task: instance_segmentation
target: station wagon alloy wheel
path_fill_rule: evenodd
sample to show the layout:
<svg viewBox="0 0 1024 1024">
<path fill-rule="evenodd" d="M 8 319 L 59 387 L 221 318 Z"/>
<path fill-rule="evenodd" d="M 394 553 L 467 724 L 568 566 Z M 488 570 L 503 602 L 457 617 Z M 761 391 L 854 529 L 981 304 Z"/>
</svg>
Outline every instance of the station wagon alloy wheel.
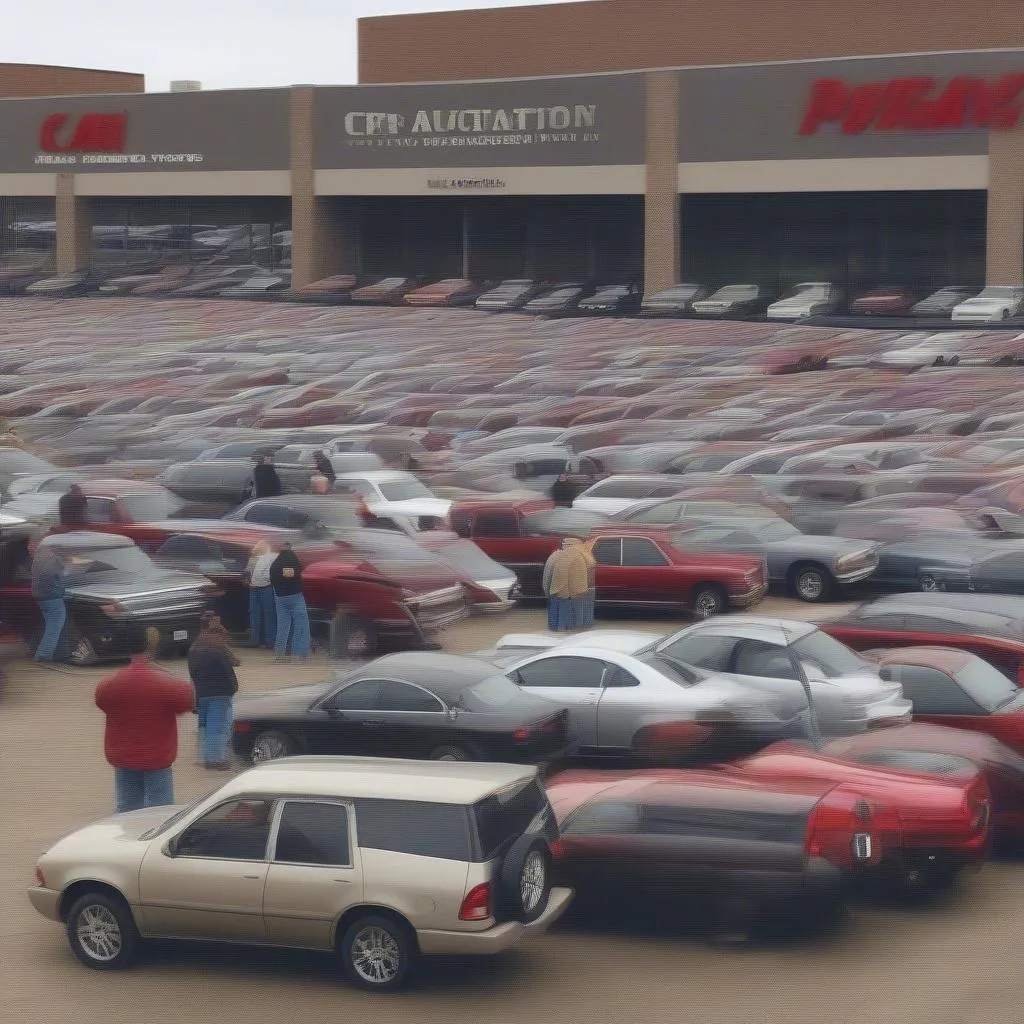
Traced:
<svg viewBox="0 0 1024 1024">
<path fill-rule="evenodd" d="M 95 904 L 83 908 L 78 915 L 76 926 L 76 935 L 83 951 L 91 958 L 99 962 L 110 962 L 116 959 L 122 948 L 122 936 L 120 926 L 115 916 L 109 908 Z"/>
<path fill-rule="evenodd" d="M 542 899 L 546 891 L 547 869 L 544 857 L 538 850 L 533 850 L 526 859 L 521 876 L 520 883 L 521 896 L 523 908 L 528 915 L 534 912 Z"/>
<path fill-rule="evenodd" d="M 290 756 L 295 753 L 295 743 L 282 732 L 270 731 L 259 734 L 253 743 L 250 759 L 255 764 Z"/>
<path fill-rule="evenodd" d="M 800 571 L 797 575 L 794 589 L 801 600 L 808 602 L 819 602 L 828 594 L 828 582 L 822 570 L 809 567 Z"/>
<path fill-rule="evenodd" d="M 724 601 L 721 594 L 717 589 L 709 587 L 702 587 L 695 596 L 693 609 L 696 619 L 706 619 L 721 614 L 724 610 Z"/>
<path fill-rule="evenodd" d="M 400 947 L 394 937 L 385 929 L 374 926 L 367 926 L 357 933 L 353 943 L 352 960 L 353 968 L 361 978 L 372 984 L 387 984 L 397 977 L 400 969 L 401 959 Z"/>
</svg>

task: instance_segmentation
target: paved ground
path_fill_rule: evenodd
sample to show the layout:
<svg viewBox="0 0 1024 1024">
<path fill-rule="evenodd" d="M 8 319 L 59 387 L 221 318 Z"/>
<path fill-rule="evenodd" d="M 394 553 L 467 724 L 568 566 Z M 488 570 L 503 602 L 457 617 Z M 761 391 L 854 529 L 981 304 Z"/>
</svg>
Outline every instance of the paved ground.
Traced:
<svg viewBox="0 0 1024 1024">
<path fill-rule="evenodd" d="M 0 1019 L 4 1024 L 77 1022 L 206 1024 L 251 1019 L 319 1024 L 330 1019 L 418 1024 L 558 1021 L 595 1023 L 697 1020 L 705 1024 L 1019 1024 L 1024 1018 L 1024 987 L 1017 962 L 1024 918 L 1024 865 L 991 863 L 945 906 L 915 910 L 857 907 L 839 936 L 810 945 L 725 951 L 706 948 L 662 922 L 654 933 L 639 922 L 617 931 L 571 925 L 493 962 L 443 963 L 427 974 L 420 989 L 389 998 L 360 993 L 339 981 L 330 958 L 213 946 L 160 948 L 147 962 L 124 974 L 106 975 L 85 970 L 72 958 L 59 928 L 37 916 L 24 898 L 37 854 L 60 835 L 111 810 L 111 773 L 102 756 L 102 720 L 91 701 L 101 670 L 46 671 L 21 663 L 13 665 L 0 708 L 1 819 L 6 827 L 0 855 Z M 447 647 L 464 652 L 482 647 L 504 632 L 542 629 L 542 613 L 519 609 L 507 616 L 464 622 L 445 638 Z M 283 668 L 262 655 L 243 653 L 242 689 L 257 690 L 320 678 L 327 664 Z M 191 723 L 186 720 L 176 784 L 179 801 L 197 797 L 222 781 L 194 765 Z M 770 600 L 761 609 L 804 615 L 808 608 Z M 666 621 L 636 625 L 672 628 Z"/>
</svg>

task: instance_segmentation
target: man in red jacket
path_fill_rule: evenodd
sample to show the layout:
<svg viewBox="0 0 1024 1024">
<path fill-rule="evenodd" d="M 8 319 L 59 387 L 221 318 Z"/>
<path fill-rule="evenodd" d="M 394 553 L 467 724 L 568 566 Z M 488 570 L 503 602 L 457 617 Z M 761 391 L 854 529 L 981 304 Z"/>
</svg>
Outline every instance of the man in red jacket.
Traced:
<svg viewBox="0 0 1024 1024">
<path fill-rule="evenodd" d="M 134 638 L 134 655 L 129 665 L 101 682 L 96 690 L 95 704 L 106 715 L 105 754 L 115 773 L 115 805 L 118 813 L 154 806 L 170 805 L 174 803 L 172 769 L 178 749 L 177 716 L 194 711 L 194 694 L 191 684 L 152 664 L 151 656 L 159 643 L 159 633 L 151 627 L 144 636 Z"/>
</svg>

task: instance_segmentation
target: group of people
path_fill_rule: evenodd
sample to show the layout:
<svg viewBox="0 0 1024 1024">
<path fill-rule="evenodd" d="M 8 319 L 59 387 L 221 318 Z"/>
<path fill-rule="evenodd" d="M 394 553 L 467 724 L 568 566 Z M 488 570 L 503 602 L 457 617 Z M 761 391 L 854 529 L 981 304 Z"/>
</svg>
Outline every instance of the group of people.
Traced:
<svg viewBox="0 0 1024 1024">
<path fill-rule="evenodd" d="M 275 467 L 272 453 L 265 453 L 259 457 L 253 473 L 253 494 L 255 498 L 277 497 L 283 493 L 282 483 Z M 337 477 L 335 470 L 328 456 L 323 451 L 317 450 L 313 455 L 314 471 L 310 478 L 310 492 L 316 494 L 326 494 L 335 488 Z"/>
<path fill-rule="evenodd" d="M 229 748 L 233 718 L 233 699 L 239 688 L 235 670 L 241 663 L 230 647 L 228 634 L 216 613 L 207 611 L 202 617 L 200 631 L 188 654 L 189 681 L 180 678 L 154 662 L 160 643 L 160 632 L 153 627 L 131 634 L 132 661 L 99 683 L 95 693 L 95 704 L 105 715 L 104 751 L 107 760 L 114 770 L 115 808 L 118 813 L 174 803 L 172 767 L 178 755 L 178 716 L 190 713 L 197 715 L 200 762 L 213 771 L 229 769 Z"/>
<path fill-rule="evenodd" d="M 249 629 L 252 646 L 273 649 L 278 660 L 284 660 L 290 654 L 305 659 L 311 653 L 311 632 L 308 611 L 302 588 L 302 565 L 290 543 L 284 543 L 278 552 L 268 541 L 260 541 L 253 550 L 245 572 L 249 588 Z"/>
<path fill-rule="evenodd" d="M 558 548 L 548 558 L 543 569 L 542 586 L 548 602 L 548 628 L 554 632 L 567 632 L 591 628 L 594 622 L 596 561 L 588 545 L 578 538 L 566 538 Z"/>
</svg>

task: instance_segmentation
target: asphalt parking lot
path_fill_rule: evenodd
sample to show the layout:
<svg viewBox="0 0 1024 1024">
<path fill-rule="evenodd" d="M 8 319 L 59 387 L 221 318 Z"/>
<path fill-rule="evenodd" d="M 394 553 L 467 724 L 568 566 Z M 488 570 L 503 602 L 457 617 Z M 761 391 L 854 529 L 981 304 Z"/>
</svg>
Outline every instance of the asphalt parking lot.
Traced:
<svg viewBox="0 0 1024 1024">
<path fill-rule="evenodd" d="M 808 944 L 726 950 L 710 948 L 676 929 L 673 921 L 627 921 L 614 927 L 568 922 L 537 942 L 491 962 L 457 961 L 429 965 L 416 989 L 392 997 L 361 993 L 343 983 L 330 958 L 258 949 L 161 946 L 133 971 L 112 975 L 87 971 L 71 956 L 60 928 L 36 915 L 25 898 L 37 854 L 60 835 L 111 811 L 112 777 L 102 755 L 102 720 L 91 699 L 104 668 L 49 671 L 19 661 L 11 666 L 2 705 L 3 789 L 0 810 L 8 831 L 0 852 L 0 1021 L 14 1022 L 222 1022 L 241 1019 L 318 1021 L 386 1018 L 392 1022 L 651 1021 L 699 1020 L 708 1024 L 891 1024 L 1019 1024 L 1024 1014 L 1024 986 L 1014 966 L 1024 911 L 1024 864 L 992 862 L 945 905 L 917 909 L 856 906 L 840 934 Z M 450 630 L 444 645 L 455 652 L 485 647 L 503 633 L 543 629 L 543 611 L 523 608 L 503 616 L 471 619 Z M 240 678 L 245 692 L 316 680 L 329 670 L 325 661 L 284 670 L 263 653 L 244 652 Z M 190 801 L 223 781 L 195 765 L 191 722 L 184 720 L 176 783 L 176 798 Z M 808 618 L 815 608 L 770 598 L 758 610 Z M 629 624 L 668 631 L 674 623 L 664 620 Z"/>
</svg>

